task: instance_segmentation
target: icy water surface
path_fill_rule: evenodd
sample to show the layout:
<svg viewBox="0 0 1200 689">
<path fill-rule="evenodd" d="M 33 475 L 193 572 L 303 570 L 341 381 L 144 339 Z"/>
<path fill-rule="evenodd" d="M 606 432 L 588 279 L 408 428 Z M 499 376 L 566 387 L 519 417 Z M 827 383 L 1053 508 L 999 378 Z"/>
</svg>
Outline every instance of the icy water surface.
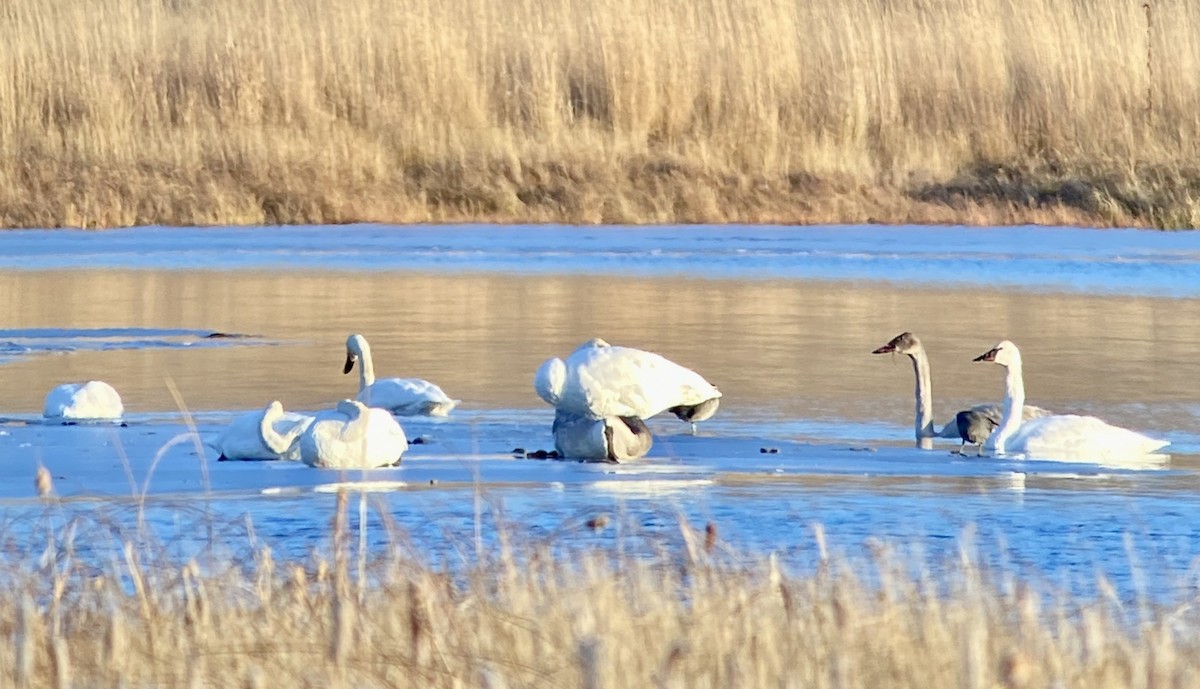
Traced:
<svg viewBox="0 0 1200 689">
<path fill-rule="evenodd" d="M 598 513 L 617 514 L 649 531 L 677 532 L 677 517 L 716 524 L 727 541 L 753 552 L 777 551 L 802 568 L 816 556 L 811 524 L 822 523 L 832 546 L 854 553 L 872 536 L 917 544 L 932 556 L 951 554 L 969 527 L 988 561 L 1086 590 L 1098 570 L 1107 571 L 1127 594 L 1141 584 L 1160 594 L 1184 583 L 1200 538 L 1196 453 L 1200 452 L 1200 343 L 1200 242 L 1195 235 L 1076 230 L 915 228 L 336 228 L 236 230 L 131 230 L 112 233 L 22 232 L 0 235 L 0 386 L 2 390 L 0 509 L 13 529 L 45 509 L 31 499 L 36 463 L 50 467 L 68 510 L 106 510 L 130 520 L 132 495 L 148 494 L 150 524 L 173 542 L 198 546 L 208 533 L 197 524 L 250 516 L 258 539 L 301 556 L 324 539 L 339 484 L 369 480 L 376 499 L 414 541 L 435 549 L 475 538 L 479 513 L 517 523 L 530 534 L 607 542 L 579 525 Z M 550 412 L 531 390 L 536 365 L 592 336 L 657 351 L 702 372 L 725 393 L 720 411 L 694 438 L 673 418 L 655 419 L 656 447 L 643 465 L 614 467 L 515 459 L 512 449 L 550 448 Z M 448 420 L 403 419 L 409 437 L 423 436 L 399 468 L 343 475 L 282 463 L 216 463 L 215 452 L 189 442 L 171 385 L 194 417 L 202 438 L 212 438 L 234 413 L 279 399 L 290 409 L 318 409 L 355 392 L 357 379 L 340 373 L 349 332 L 369 337 L 379 374 L 429 377 L 464 403 Z M 938 423 L 969 403 L 1000 399 L 1001 369 L 969 361 L 1003 337 L 1023 347 L 1029 401 L 1055 410 L 1088 413 L 1172 440 L 1173 455 L 1164 466 L 1142 471 L 1083 463 L 1021 462 L 953 457 L 949 441 L 930 453 L 912 449 L 912 372 L 906 360 L 869 354 L 903 329 L 917 332 L 931 352 Z M 123 392 L 128 426 L 46 426 L 37 419 L 45 392 L 56 383 L 102 377 Z"/>
</svg>

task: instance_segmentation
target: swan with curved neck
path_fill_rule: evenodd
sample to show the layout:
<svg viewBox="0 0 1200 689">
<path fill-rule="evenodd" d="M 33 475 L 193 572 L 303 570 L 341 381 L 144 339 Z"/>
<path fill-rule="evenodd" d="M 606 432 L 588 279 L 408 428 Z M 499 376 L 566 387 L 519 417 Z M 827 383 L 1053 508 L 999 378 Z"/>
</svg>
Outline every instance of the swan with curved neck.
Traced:
<svg viewBox="0 0 1200 689">
<path fill-rule="evenodd" d="M 124 409 L 119 393 L 108 383 L 101 381 L 90 381 L 85 383 L 73 383 L 60 385 L 50 390 L 44 401 L 43 416 L 48 419 L 68 421 L 84 421 L 117 420 L 122 417 Z"/>
<path fill-rule="evenodd" d="M 540 397 L 549 404 L 572 415 L 594 419 L 629 417 L 646 419 L 667 410 L 695 428 L 695 423 L 710 418 L 719 406 L 720 391 L 697 373 L 654 353 L 627 347 L 613 346 L 595 337 L 578 347 L 565 361 L 556 357 L 544 362 L 535 374 L 534 387 Z"/>
<path fill-rule="evenodd" d="M 594 461 L 605 461 L 619 463 L 639 459 L 647 454 L 653 443 L 653 437 L 645 423 L 637 417 L 608 417 L 601 419 L 593 419 L 557 409 L 552 428 L 556 450 L 561 457 Z"/>
<path fill-rule="evenodd" d="M 335 409 L 319 412 L 299 437 L 300 459 L 307 465 L 319 468 L 366 469 L 399 464 L 408 446 L 406 435 L 397 421 L 387 410 L 375 407 L 368 407 L 356 400 L 342 400 Z M 278 438 L 274 441 L 279 447 L 287 438 Z M 264 431 L 269 435 L 270 431 L 264 426 Z"/>
<path fill-rule="evenodd" d="M 1006 368 L 1004 412 L 1002 420 L 985 444 L 985 448 L 999 454 L 1013 453 L 1033 457 L 1075 459 L 1085 459 L 1102 462 L 1145 457 L 1168 445 L 1168 441 L 1153 438 L 1134 431 L 1113 426 L 1093 416 L 1063 415 L 1046 416 L 1026 422 L 1019 412 L 1024 402 L 1023 365 L 1019 349 L 1011 341 L 1005 340 L 973 360 L 977 362 L 993 362 Z"/>
<path fill-rule="evenodd" d="M 990 425 L 989 429 L 1000 423 L 1003 409 L 999 404 L 979 404 L 957 413 L 955 419 L 944 425 L 940 431 L 935 428 L 933 417 L 933 397 L 929 359 L 921 341 L 912 332 L 903 332 L 871 353 L 878 354 L 897 353 L 907 355 L 911 360 L 916 380 L 914 430 L 917 448 L 932 449 L 933 438 L 960 438 L 963 442 L 959 452 L 967 443 L 976 444 L 983 427 Z M 1046 410 L 1032 406 L 1023 406 L 1023 418 L 1028 420 L 1049 414 Z"/>
<path fill-rule="evenodd" d="M 365 337 L 359 334 L 351 334 L 346 343 L 347 352 L 343 372 L 348 375 L 359 362 L 360 384 L 357 399 L 369 406 L 386 409 L 397 415 L 414 415 L 447 416 L 460 401 L 448 397 L 439 386 L 423 379 L 411 378 L 394 378 L 376 379 L 370 347 Z"/>
<path fill-rule="evenodd" d="M 300 454 L 297 439 L 314 420 L 314 416 L 284 411 L 280 402 L 276 400 L 267 405 L 264 409 L 243 414 L 234 419 L 210 445 L 220 453 L 218 461 L 234 460 L 253 461 L 284 460 L 300 460 Z"/>
</svg>

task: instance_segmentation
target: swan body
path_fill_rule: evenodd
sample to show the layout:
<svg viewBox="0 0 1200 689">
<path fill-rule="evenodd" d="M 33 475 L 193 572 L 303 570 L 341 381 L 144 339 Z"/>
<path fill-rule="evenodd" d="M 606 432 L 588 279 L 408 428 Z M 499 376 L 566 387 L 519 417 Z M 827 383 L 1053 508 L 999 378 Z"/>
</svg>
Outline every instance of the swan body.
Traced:
<svg viewBox="0 0 1200 689">
<path fill-rule="evenodd" d="M 926 351 L 920 340 L 910 332 L 905 331 L 871 353 L 877 354 L 900 353 L 908 356 L 912 363 L 916 380 L 914 430 L 917 448 L 932 449 L 932 438 L 962 439 L 964 448 L 967 443 L 978 444 L 968 439 L 973 433 L 960 430 L 958 415 L 966 413 L 970 421 L 966 426 L 976 428 L 982 423 L 981 416 L 991 421 L 993 426 L 999 425 L 1004 410 L 1000 404 L 979 404 L 957 413 L 955 419 L 936 430 L 933 420 L 933 399 L 930 366 Z M 1026 420 L 1050 414 L 1047 410 L 1033 406 L 1023 406 L 1023 413 Z"/>
<path fill-rule="evenodd" d="M 639 459 L 647 454 L 653 443 L 652 434 L 642 420 L 635 417 L 608 417 L 601 419 L 593 419 L 558 410 L 552 428 L 556 450 L 561 457 L 597 461 L 621 462 Z"/>
<path fill-rule="evenodd" d="M 408 447 L 406 435 L 396 419 L 385 409 L 367 406 L 356 400 L 342 400 L 335 409 L 319 412 L 299 437 L 300 459 L 307 465 L 320 468 L 373 468 L 398 464 Z"/>
<path fill-rule="evenodd" d="M 382 408 L 398 415 L 414 415 L 447 416 L 460 401 L 452 399 L 437 385 L 426 380 L 414 378 L 394 378 L 376 379 L 369 344 L 363 335 L 351 334 L 346 342 L 347 354 L 343 373 L 350 373 L 356 362 L 360 362 L 360 386 L 357 399 L 368 406 Z"/>
<path fill-rule="evenodd" d="M 722 393 L 697 373 L 654 353 L 633 348 L 613 346 L 598 338 L 583 343 L 565 361 L 554 357 L 543 363 L 535 375 L 534 387 L 544 401 L 569 414 L 595 419 L 614 417 L 633 417 L 645 419 L 669 410 L 681 419 L 692 423 L 709 418 L 716 410 Z"/>
<path fill-rule="evenodd" d="M 999 454 L 1023 454 L 1027 457 L 1085 459 L 1102 463 L 1125 459 L 1145 457 L 1168 445 L 1168 441 L 1153 438 L 1131 430 L 1113 426 L 1095 417 L 1072 415 L 1050 415 L 1026 421 L 1018 411 L 1024 403 L 1023 368 L 1019 349 L 1012 342 L 1004 340 L 974 361 L 993 362 L 1006 367 L 1005 386 L 1006 390 L 1003 420 L 986 441 L 985 448 Z"/>
<path fill-rule="evenodd" d="M 46 419 L 79 420 L 116 420 L 122 417 L 124 409 L 119 393 L 110 385 L 102 381 L 90 381 L 86 383 L 75 383 L 59 385 L 51 390 L 45 398 L 43 414 Z"/>
<path fill-rule="evenodd" d="M 255 461 L 278 460 L 300 460 L 300 452 L 297 440 L 314 420 L 314 416 L 284 411 L 279 401 L 273 401 L 262 410 L 249 412 L 238 416 L 226 427 L 213 444 L 220 453 L 219 460 L 240 460 Z"/>
</svg>

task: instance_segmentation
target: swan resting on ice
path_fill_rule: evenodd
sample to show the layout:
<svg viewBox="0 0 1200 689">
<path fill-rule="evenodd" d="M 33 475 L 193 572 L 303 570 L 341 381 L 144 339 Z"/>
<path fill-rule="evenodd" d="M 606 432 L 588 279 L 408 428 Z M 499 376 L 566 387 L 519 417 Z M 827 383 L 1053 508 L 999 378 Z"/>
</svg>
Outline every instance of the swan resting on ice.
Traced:
<svg viewBox="0 0 1200 689">
<path fill-rule="evenodd" d="M 977 362 L 993 362 L 1006 368 L 1004 411 L 1002 421 L 985 443 L 985 448 L 997 454 L 1022 454 L 1029 458 L 1072 459 L 1108 463 L 1140 459 L 1157 461 L 1160 457 L 1149 456 L 1168 445 L 1168 441 L 1153 438 L 1131 430 L 1113 426 L 1095 417 L 1074 415 L 1053 415 L 1025 421 L 1017 411 L 1024 403 L 1023 369 L 1020 351 L 1011 341 L 1005 340 L 973 360 Z"/>
<path fill-rule="evenodd" d="M 651 352 L 627 347 L 613 346 L 595 337 L 581 345 L 565 360 L 555 357 L 543 362 L 535 375 L 534 385 L 539 397 L 556 408 L 576 416 L 595 419 L 636 417 L 645 420 L 667 410 L 691 425 L 694 434 L 695 423 L 710 418 L 718 409 L 721 392 L 698 373 Z"/>
<path fill-rule="evenodd" d="M 940 431 L 936 430 L 933 421 L 933 399 L 930 366 L 926 351 L 920 340 L 910 332 L 905 331 L 871 353 L 876 354 L 897 353 L 907 355 L 912 363 L 916 379 L 914 428 L 917 448 L 932 449 L 933 438 L 958 438 L 962 440 L 959 452 L 969 443 L 978 446 L 991 430 L 1001 422 L 1003 410 L 1000 404 L 979 404 L 957 413 L 954 420 L 942 427 Z M 1023 408 L 1023 419 L 1028 420 L 1051 414 L 1047 410 L 1026 404 Z"/>
<path fill-rule="evenodd" d="M 356 400 L 342 400 L 335 409 L 319 412 L 299 437 L 300 459 L 307 465 L 320 468 L 374 468 L 398 464 L 408 447 L 406 435 L 396 419 L 385 409 L 367 406 Z M 264 431 L 271 433 L 265 426 Z"/>
<path fill-rule="evenodd" d="M 243 414 L 233 419 L 211 445 L 220 453 L 218 461 L 234 460 L 255 461 L 282 460 L 300 460 L 300 452 L 297 440 L 313 421 L 314 416 L 284 411 L 280 402 L 276 400 L 267 405 L 264 409 Z"/>
<path fill-rule="evenodd" d="M 447 416 L 460 401 L 448 397 L 439 386 L 426 380 L 414 378 L 394 378 L 376 379 L 370 347 L 365 337 L 359 334 L 353 334 L 348 337 L 346 344 L 347 353 L 343 373 L 347 374 L 351 372 L 356 362 L 360 362 L 360 385 L 357 399 L 368 406 L 382 408 L 398 415 L 412 415 Z"/>
<path fill-rule="evenodd" d="M 597 419 L 576 415 L 559 409 L 556 413 L 552 428 L 556 450 L 561 457 L 597 461 L 621 462 L 639 459 L 648 453 L 653 443 L 653 436 L 644 422 L 636 417 L 608 417 Z"/>
<path fill-rule="evenodd" d="M 120 396 L 112 386 L 102 381 L 91 381 L 84 383 L 73 383 L 60 385 L 49 391 L 44 402 L 43 416 L 48 419 L 60 419 L 64 421 L 103 420 L 116 420 L 122 417 L 124 409 Z"/>
</svg>

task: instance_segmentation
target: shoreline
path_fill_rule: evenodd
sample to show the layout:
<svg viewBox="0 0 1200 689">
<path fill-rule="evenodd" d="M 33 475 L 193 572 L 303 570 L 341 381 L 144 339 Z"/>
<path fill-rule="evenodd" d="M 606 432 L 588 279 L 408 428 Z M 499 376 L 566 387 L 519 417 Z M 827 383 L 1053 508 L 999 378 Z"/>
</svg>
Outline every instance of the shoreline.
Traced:
<svg viewBox="0 0 1200 689">
<path fill-rule="evenodd" d="M 600 226 L 737 225 L 835 226 L 839 225 L 1011 227 L 1025 225 L 1103 229 L 1194 229 L 1190 207 L 1152 206 L 1132 211 L 1111 192 L 1085 182 L 1057 185 L 1048 183 L 1038 200 L 1022 184 L 972 193 L 948 184 L 915 191 L 883 187 L 846 190 L 783 188 L 787 183 L 764 183 L 747 191 L 744 181 L 721 186 L 662 177 L 658 195 L 649 195 L 634 181 L 603 194 L 603 180 L 577 183 L 569 206 L 551 200 L 568 192 L 514 184 L 501 177 L 469 193 L 453 187 L 419 189 L 416 194 L 398 195 L 385 186 L 356 194 L 310 181 L 302 190 L 283 184 L 278 191 L 257 192 L 227 180 L 197 180 L 189 190 L 207 190 L 208 195 L 100 196 L 106 184 L 88 185 L 65 179 L 62 184 L 20 194 L 24 202 L 0 205 L 0 229 L 109 229 L 149 226 L 180 227 L 236 227 L 367 224 L 410 226 L 459 224 Z M 429 203 L 430 198 L 454 199 L 443 203 Z"/>
<path fill-rule="evenodd" d="M 907 223 L 1186 228 L 1200 227 L 1200 54 L 1192 35 L 1200 20 L 1200 4 L 1069 0 L 1018 6 L 1007 0 L 965 0 L 953 3 L 870 0 L 801 4 L 768 0 L 675 5 L 634 0 L 514 0 L 500 13 L 486 0 L 302 2 L 300 9 L 278 0 L 83 0 L 13 7 L 0 31 L 0 129 L 0 227 L 124 227 L 149 224 L 216 225 L 473 222 L 601 224 L 728 223 Z"/>
</svg>

